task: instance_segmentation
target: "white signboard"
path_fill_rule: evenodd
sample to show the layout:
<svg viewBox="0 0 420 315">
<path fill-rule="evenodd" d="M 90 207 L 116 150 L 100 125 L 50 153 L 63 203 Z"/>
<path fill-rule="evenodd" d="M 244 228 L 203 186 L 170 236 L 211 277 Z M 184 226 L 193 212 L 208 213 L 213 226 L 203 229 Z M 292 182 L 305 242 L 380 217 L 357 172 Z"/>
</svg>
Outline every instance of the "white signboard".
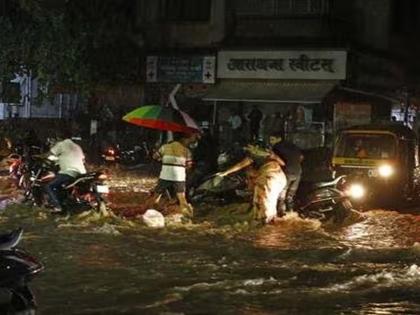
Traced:
<svg viewBox="0 0 420 315">
<path fill-rule="evenodd" d="M 331 50 L 306 50 L 302 51 L 220 51 L 218 54 L 218 63 L 217 72 L 218 78 L 247 79 L 306 79 L 329 80 L 342 80 L 346 78 L 346 70 L 347 52 L 343 50 L 329 51 Z"/>
</svg>

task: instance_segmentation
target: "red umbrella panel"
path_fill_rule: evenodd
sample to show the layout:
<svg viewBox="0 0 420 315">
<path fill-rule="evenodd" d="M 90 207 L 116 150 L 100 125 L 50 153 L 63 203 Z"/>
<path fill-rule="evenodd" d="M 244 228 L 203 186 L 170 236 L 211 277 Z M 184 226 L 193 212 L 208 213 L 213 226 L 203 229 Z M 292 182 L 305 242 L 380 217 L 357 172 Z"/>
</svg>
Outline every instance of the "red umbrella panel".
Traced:
<svg viewBox="0 0 420 315">
<path fill-rule="evenodd" d="M 125 115 L 122 119 L 130 123 L 140 126 L 160 130 L 184 133 L 190 133 L 199 132 L 200 129 L 195 121 L 186 113 L 171 107 L 165 107 L 157 105 L 147 105 L 138 108 Z"/>
</svg>

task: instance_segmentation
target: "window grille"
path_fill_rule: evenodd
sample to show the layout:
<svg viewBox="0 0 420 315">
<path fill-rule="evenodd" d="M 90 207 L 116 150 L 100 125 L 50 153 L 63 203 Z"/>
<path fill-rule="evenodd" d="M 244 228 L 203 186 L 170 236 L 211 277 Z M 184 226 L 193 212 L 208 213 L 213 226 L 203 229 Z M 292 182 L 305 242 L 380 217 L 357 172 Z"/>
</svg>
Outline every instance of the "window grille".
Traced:
<svg viewBox="0 0 420 315">
<path fill-rule="evenodd" d="M 161 7 L 162 19 L 166 21 L 208 21 L 210 18 L 211 4 L 211 0 L 161 0 Z"/>
</svg>

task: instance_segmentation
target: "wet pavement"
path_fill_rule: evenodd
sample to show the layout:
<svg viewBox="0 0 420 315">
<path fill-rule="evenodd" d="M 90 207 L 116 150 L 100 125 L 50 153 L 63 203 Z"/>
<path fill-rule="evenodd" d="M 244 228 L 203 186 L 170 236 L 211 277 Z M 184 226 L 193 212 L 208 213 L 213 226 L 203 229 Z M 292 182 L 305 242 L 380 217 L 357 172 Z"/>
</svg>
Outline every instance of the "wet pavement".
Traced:
<svg viewBox="0 0 420 315">
<path fill-rule="evenodd" d="M 46 216 L 42 210 L 15 204 L 3 212 L 0 218 L 3 231 L 22 225 L 26 231 L 21 246 L 43 262 L 47 269 L 31 283 L 39 304 L 38 314 L 382 314 L 420 314 L 420 218 L 414 207 L 409 215 L 394 211 L 368 210 L 365 221 L 344 227 L 323 227 L 318 221 L 301 219 L 290 215 L 269 226 L 254 229 L 242 224 L 223 226 L 202 219 L 192 224 L 170 226 L 163 229 L 152 229 L 142 226 L 138 220 L 104 219 L 85 221 Z M 149 182 L 130 183 L 131 190 L 147 190 Z"/>
</svg>

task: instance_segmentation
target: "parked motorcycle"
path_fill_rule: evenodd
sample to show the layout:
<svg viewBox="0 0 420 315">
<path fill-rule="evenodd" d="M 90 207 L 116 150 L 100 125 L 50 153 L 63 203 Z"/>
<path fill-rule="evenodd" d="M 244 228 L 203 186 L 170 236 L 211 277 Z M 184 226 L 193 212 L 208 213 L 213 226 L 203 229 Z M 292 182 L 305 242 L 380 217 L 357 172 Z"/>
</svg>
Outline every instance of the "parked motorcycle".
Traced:
<svg viewBox="0 0 420 315">
<path fill-rule="evenodd" d="M 34 314 L 36 306 L 35 298 L 28 285 L 33 278 L 44 269 L 43 265 L 35 258 L 23 250 L 16 248 L 22 237 L 23 229 L 20 228 L 10 233 L 0 235 L 0 314 Z"/>
<path fill-rule="evenodd" d="M 13 153 L 9 155 L 7 159 L 9 171 L 9 176 L 10 178 L 15 184 L 18 188 L 20 186 L 21 176 L 25 171 L 24 167 L 25 169 L 24 161 L 22 155 L 21 155 L 17 153 Z"/>
<path fill-rule="evenodd" d="M 125 150 L 121 150 L 121 164 L 128 166 L 131 166 L 136 165 L 142 163 L 150 162 L 152 159 L 152 153 L 150 148 L 146 141 L 144 141 L 139 145 L 137 145 L 132 148 Z"/>
<path fill-rule="evenodd" d="M 24 190 L 26 189 L 25 184 L 26 184 L 25 179 L 25 175 L 29 174 L 29 170 L 33 167 L 34 160 L 34 156 L 38 155 L 42 152 L 42 148 L 38 146 L 31 146 L 29 147 L 22 147 L 22 149 L 16 148 L 14 153 L 10 154 L 8 158 L 9 168 L 9 176 L 15 183 L 16 187 L 20 188 Z"/>
<path fill-rule="evenodd" d="M 107 147 L 104 151 L 101 156 L 104 164 L 112 164 L 119 163 L 121 158 L 121 153 L 119 145 L 118 144 L 116 145 L 112 145 Z"/>
<path fill-rule="evenodd" d="M 45 192 L 44 189 L 45 183 L 49 182 L 54 178 L 58 168 L 55 161 L 51 159 L 40 156 L 33 156 L 32 158 L 33 162 L 29 165 L 25 167 L 25 172 L 22 174 L 20 182 L 21 182 L 20 186 L 24 193 L 25 200 L 30 201 L 39 206 L 43 205 L 43 200 Z"/>
<path fill-rule="evenodd" d="M 151 160 L 151 151 L 147 143 L 145 141 L 140 144 L 128 149 L 122 149 L 119 144 L 110 145 L 105 149 L 101 155 L 102 162 L 107 165 L 111 165 L 120 164 L 126 166 L 133 166 L 141 163 L 145 163 Z"/>
</svg>

